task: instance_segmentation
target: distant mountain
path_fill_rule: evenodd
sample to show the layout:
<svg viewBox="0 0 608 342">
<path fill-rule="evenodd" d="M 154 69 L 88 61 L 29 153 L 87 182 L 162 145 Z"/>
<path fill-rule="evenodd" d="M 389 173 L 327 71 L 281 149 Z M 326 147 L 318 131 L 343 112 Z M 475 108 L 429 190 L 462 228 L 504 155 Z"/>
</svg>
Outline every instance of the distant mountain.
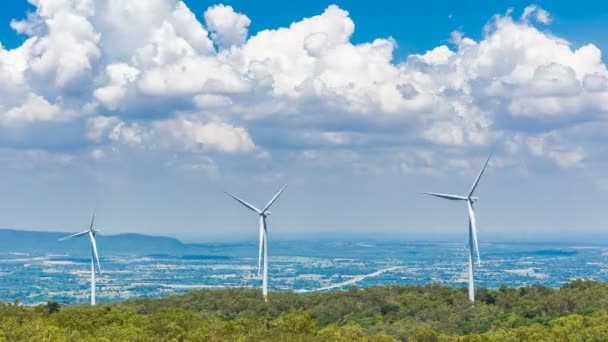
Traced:
<svg viewBox="0 0 608 342">
<path fill-rule="evenodd" d="M 68 254 L 72 256 L 88 256 L 90 252 L 88 238 L 83 237 L 65 241 L 57 241 L 71 233 L 26 231 L 9 229 L 0 229 L 0 253 L 58 254 Z M 147 254 L 162 255 L 193 255 L 208 254 L 209 250 L 203 245 L 194 245 L 186 244 L 174 238 L 139 234 L 129 234 L 107 235 L 97 234 L 97 240 L 101 254 L 143 255 Z"/>
</svg>

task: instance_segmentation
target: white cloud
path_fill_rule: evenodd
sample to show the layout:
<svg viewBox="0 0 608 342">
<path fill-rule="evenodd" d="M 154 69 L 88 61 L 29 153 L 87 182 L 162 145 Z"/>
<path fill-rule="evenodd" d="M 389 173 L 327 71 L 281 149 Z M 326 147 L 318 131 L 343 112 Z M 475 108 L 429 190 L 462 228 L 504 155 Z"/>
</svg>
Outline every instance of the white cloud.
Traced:
<svg viewBox="0 0 608 342">
<path fill-rule="evenodd" d="M 461 128 L 456 125 L 448 123 L 440 123 L 429 128 L 422 132 L 422 136 L 426 139 L 430 141 L 445 145 L 462 145 L 464 142 L 464 135 Z"/>
<path fill-rule="evenodd" d="M 451 45 L 441 45 L 400 62 L 394 60 L 395 41 L 389 37 L 354 44 L 350 39 L 356 27 L 348 12 L 334 4 L 318 15 L 302 19 L 286 27 L 265 29 L 247 37 L 251 19 L 228 6 L 215 5 L 204 13 L 207 30 L 181 0 L 86 0 L 40 0 L 33 2 L 37 10 L 26 19 L 11 24 L 14 29 L 30 37 L 22 46 L 11 50 L 0 49 L 0 118 L 4 126 L 55 123 L 71 124 L 70 129 L 85 129 L 79 135 L 95 144 L 139 146 L 144 151 L 198 149 L 226 152 L 273 153 L 273 145 L 289 139 L 306 158 L 320 158 L 323 154 L 309 149 L 311 143 L 324 147 L 354 148 L 363 144 L 435 144 L 460 147 L 497 145 L 506 151 L 529 150 L 532 156 L 546 157 L 561 166 L 573 165 L 587 157 L 588 142 L 580 136 L 561 142 L 560 149 L 548 149 L 542 132 L 521 129 L 521 120 L 543 120 L 577 125 L 576 118 L 603 121 L 608 113 L 608 71 L 601 58 L 601 51 L 592 44 L 574 47 L 566 40 L 535 28 L 535 24 L 550 24 L 552 15 L 535 5 L 527 7 L 518 21 L 509 14 L 490 20 L 481 39 L 474 41 L 461 32 L 451 32 Z M 264 132 L 259 136 L 276 135 L 277 139 L 265 139 L 267 146 L 257 146 L 251 137 L 256 129 Z M 335 127 L 349 127 L 348 134 Z M 412 163 L 404 160 L 404 171 Z"/>
<path fill-rule="evenodd" d="M 168 121 L 156 122 L 153 127 L 162 133 L 166 132 L 175 141 L 181 144 L 188 149 L 197 149 L 199 146 L 208 149 L 231 153 L 236 152 L 245 152 L 253 150 L 255 146 L 248 134 L 243 128 L 231 126 L 227 124 L 218 122 L 202 123 L 193 121 L 186 119 L 177 119 Z"/>
<path fill-rule="evenodd" d="M 144 141 L 146 132 L 140 125 L 136 123 L 132 124 L 128 124 L 121 122 L 114 126 L 109 133 L 109 139 L 113 141 L 123 143 L 129 145 L 140 145 Z"/>
<path fill-rule="evenodd" d="M 309 35 L 305 38 L 304 43 L 304 48 L 309 55 L 313 57 L 317 58 L 321 57 L 328 47 L 328 37 L 326 33 L 321 32 L 317 32 Z"/>
<path fill-rule="evenodd" d="M 40 96 L 35 94 L 29 94 L 25 100 L 20 106 L 14 107 L 4 112 L 0 111 L 0 122 L 5 125 L 20 126 L 30 123 L 45 121 L 65 120 L 72 114 L 63 112 L 58 105 L 49 103 L 47 100 Z"/>
<path fill-rule="evenodd" d="M 173 26 L 177 34 L 185 39 L 191 47 L 192 46 L 198 53 L 205 54 L 211 54 L 215 52 L 212 43 L 208 37 L 208 34 L 202 25 L 196 18 L 195 16 L 183 2 L 179 1 L 176 6 L 169 20 Z"/>
<path fill-rule="evenodd" d="M 120 119 L 116 117 L 97 116 L 89 119 L 87 123 L 87 132 L 86 134 L 87 138 L 93 141 L 100 141 L 107 137 L 109 131 L 115 127 L 120 123 Z"/>
<path fill-rule="evenodd" d="M 5 95 L 0 98 L 0 104 L 8 102 L 9 99 L 27 86 L 27 82 L 25 72 L 28 67 L 28 61 L 27 57 L 29 53 L 31 42 L 26 42 L 21 46 L 12 50 L 6 50 L 0 48 L 0 92 Z"/>
<path fill-rule="evenodd" d="M 544 96 L 548 95 L 553 96 L 573 96 L 578 95 L 581 91 L 581 83 L 577 80 L 576 75 L 573 69 L 569 67 L 554 63 L 542 65 L 535 70 L 533 75 L 526 87 L 522 87 L 520 96 Z"/>
<path fill-rule="evenodd" d="M 159 151 L 177 148 L 190 151 L 197 151 L 201 149 L 218 151 L 228 153 L 253 151 L 256 147 L 245 129 L 220 122 L 213 122 L 203 123 L 184 118 L 180 118 L 138 123 L 126 123 L 115 117 L 108 117 L 99 116 L 88 119 L 87 138 L 98 143 L 107 140 L 126 145 L 146 147 L 150 149 Z"/>
<path fill-rule="evenodd" d="M 524 22 L 528 22 L 531 17 L 535 19 L 538 22 L 547 25 L 551 23 L 552 19 L 549 13 L 545 10 L 535 5 L 528 5 L 524 10 L 521 16 L 521 20 Z"/>
<path fill-rule="evenodd" d="M 210 108 L 225 107 L 230 106 L 233 102 L 230 97 L 221 95 L 205 94 L 201 94 L 194 97 L 194 101 L 197 106 L 202 109 L 206 108 Z"/>
<path fill-rule="evenodd" d="M 133 62 L 135 52 L 144 47 L 151 44 L 158 37 L 160 28 L 167 30 L 167 26 L 170 26 L 175 35 L 184 41 L 195 51 L 200 54 L 209 55 L 214 53 L 213 44 L 209 38 L 207 32 L 191 11 L 182 1 L 172 0 L 108 0 L 104 1 L 94 0 L 98 10 L 94 19 L 97 29 L 102 32 L 101 43 L 104 47 L 104 52 L 111 64 L 120 61 L 128 63 Z"/>
<path fill-rule="evenodd" d="M 108 79 L 108 85 L 96 89 L 93 94 L 98 101 L 110 109 L 116 109 L 120 103 L 125 97 L 127 92 L 127 86 L 135 82 L 139 74 L 139 70 L 124 63 L 119 63 L 115 64 L 111 64 L 106 67 L 106 75 Z"/>
<path fill-rule="evenodd" d="M 211 7 L 205 11 L 204 16 L 207 28 L 212 32 L 211 37 L 217 43 L 219 47 L 225 49 L 234 46 L 239 46 L 245 43 L 248 32 L 248 28 L 251 23 L 250 19 L 245 15 L 235 12 L 233 7 L 220 4 Z"/>
<path fill-rule="evenodd" d="M 273 84 L 273 94 L 279 96 L 289 96 L 296 97 L 300 94 L 297 88 L 310 78 L 315 70 L 316 59 L 306 52 L 304 41 L 312 34 L 321 33 L 326 35 L 328 48 L 341 47 L 347 43 L 354 30 L 354 25 L 347 12 L 331 5 L 322 15 L 315 16 L 292 24 L 287 29 L 269 30 L 262 31 L 253 36 L 240 48 L 231 53 L 230 60 L 237 65 L 238 70 L 246 74 L 253 67 L 262 67 L 266 69 L 261 73 L 248 74 L 256 81 L 261 77 L 271 76 Z"/>
<path fill-rule="evenodd" d="M 590 92 L 594 92 L 607 91 L 608 89 L 608 77 L 597 74 L 589 74 L 584 77 L 583 82 L 584 89 Z"/>
<path fill-rule="evenodd" d="M 448 63 L 450 57 L 451 57 L 455 54 L 447 46 L 443 45 L 429 51 L 422 55 L 414 55 L 413 58 L 418 58 L 427 64 L 434 65 L 439 65 Z M 460 43 L 462 40 L 462 38 L 459 38 Z"/>
<path fill-rule="evenodd" d="M 244 79 L 234 72 L 234 70 L 228 65 L 220 63 L 216 58 L 210 57 L 193 56 L 182 58 L 179 62 L 172 64 L 167 64 L 147 70 L 143 73 L 138 85 L 141 92 L 146 95 L 157 96 L 187 95 L 191 96 L 201 92 L 214 93 L 227 93 L 231 94 L 242 93 L 249 90 L 249 86 Z"/>
<path fill-rule="evenodd" d="M 528 146 L 530 151 L 533 155 L 545 158 L 551 160 L 561 167 L 565 168 L 578 166 L 580 167 L 585 157 L 585 150 L 580 146 L 568 149 L 561 146 L 556 133 L 550 133 L 541 136 L 528 139 Z"/>
<path fill-rule="evenodd" d="M 53 81 L 55 86 L 61 88 L 69 86 L 71 82 L 75 81 L 92 71 L 93 64 L 101 55 L 101 51 L 98 46 L 99 36 L 89 18 L 94 14 L 93 7 L 93 1 L 76 2 L 70 1 L 57 1 L 41 0 L 34 3 L 38 9 L 33 16 L 26 21 L 12 21 L 11 26 L 19 32 L 31 35 L 30 42 L 29 70 L 36 75 Z"/>
</svg>

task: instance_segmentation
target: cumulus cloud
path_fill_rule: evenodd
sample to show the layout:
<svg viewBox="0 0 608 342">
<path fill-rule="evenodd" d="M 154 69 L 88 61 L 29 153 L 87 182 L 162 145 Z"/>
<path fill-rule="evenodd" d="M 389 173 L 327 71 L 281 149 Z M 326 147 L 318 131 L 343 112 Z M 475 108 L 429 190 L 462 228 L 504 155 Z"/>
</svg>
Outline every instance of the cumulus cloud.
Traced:
<svg viewBox="0 0 608 342">
<path fill-rule="evenodd" d="M 111 64 L 106 67 L 106 76 L 108 79 L 107 85 L 98 88 L 94 90 L 93 95 L 100 103 L 113 110 L 117 109 L 118 105 L 123 101 L 126 95 L 128 85 L 136 81 L 139 74 L 139 70 L 124 63 L 118 63 L 114 64 Z"/>
<path fill-rule="evenodd" d="M 457 125 L 446 123 L 440 123 L 433 126 L 422 132 L 422 136 L 428 140 L 434 142 L 445 145 L 450 145 L 455 146 L 464 144 L 464 135 L 461 128 Z"/>
<path fill-rule="evenodd" d="M 110 140 L 122 143 L 129 145 L 140 145 L 144 140 L 146 132 L 144 130 L 139 124 L 135 123 L 131 124 L 127 124 L 123 122 L 120 122 L 112 128 L 108 136 Z"/>
<path fill-rule="evenodd" d="M 390 36 L 353 44 L 355 24 L 347 11 L 333 4 L 319 14 L 280 28 L 269 28 L 249 35 L 250 18 L 227 5 L 214 5 L 204 12 L 204 26 L 184 3 L 178 0 L 70 1 L 39 0 L 32 2 L 37 9 L 25 19 L 12 21 L 11 27 L 29 38 L 14 50 L 0 49 L 0 124 L 9 127 L 48 123 L 64 123 L 72 129 L 85 129 L 79 134 L 90 144 L 138 146 L 144 151 L 175 150 L 269 153 L 282 142 L 311 159 L 324 154 L 310 148 L 346 148 L 369 144 L 393 146 L 419 145 L 432 150 L 435 145 L 461 148 L 491 146 L 505 151 L 528 150 L 532 157 L 544 157 L 565 168 L 585 160 L 588 141 L 563 140 L 558 150 L 548 148 L 546 132 L 532 126 L 522 129 L 522 120 L 541 120 L 549 126 L 553 139 L 560 139 L 560 127 L 577 125 L 575 118 L 602 122 L 608 112 L 608 71 L 598 48 L 591 44 L 578 46 L 534 26 L 551 24 L 551 14 L 532 4 L 515 20 L 511 13 L 496 16 L 487 23 L 483 37 L 477 42 L 460 32 L 446 33 L 452 44 L 439 46 L 397 62 L 392 57 L 397 44 Z M 403 171 L 415 169 L 412 164 L 423 158 L 401 161 Z M 251 137 L 273 135 L 260 145 Z M 348 127 L 348 134 L 335 127 Z"/>
<path fill-rule="evenodd" d="M 116 126 L 120 123 L 120 119 L 116 117 L 97 116 L 89 119 L 87 123 L 87 132 L 86 134 L 89 139 L 95 141 L 99 141 L 103 139 L 107 136 L 108 131 Z"/>
<path fill-rule="evenodd" d="M 535 5 L 528 5 L 524 10 L 521 16 L 521 20 L 525 22 L 529 22 L 530 18 L 534 18 L 538 22 L 546 25 L 551 23 L 552 19 L 549 13 L 545 10 Z"/>
<path fill-rule="evenodd" d="M 154 127 L 161 132 L 166 132 L 177 142 L 190 149 L 200 147 L 217 150 L 230 153 L 235 152 L 244 152 L 253 150 L 255 146 L 248 134 L 243 128 L 234 127 L 224 123 L 216 122 L 202 123 L 193 121 L 186 119 L 178 119 L 155 123 Z"/>
<path fill-rule="evenodd" d="M 70 114 L 62 112 L 59 106 L 49 103 L 47 100 L 40 96 L 35 94 L 28 94 L 24 102 L 19 106 L 14 107 L 4 112 L 0 112 L 0 122 L 6 125 L 26 125 L 24 124 L 40 121 L 52 121 L 66 119 L 64 118 Z"/>
<path fill-rule="evenodd" d="M 530 152 L 534 155 L 548 159 L 554 162 L 558 165 L 566 168 L 568 167 L 579 166 L 585 157 L 585 151 L 581 146 L 568 148 L 561 146 L 559 139 L 553 132 L 548 134 L 545 134 L 538 137 L 528 138 L 528 145 Z"/>
<path fill-rule="evenodd" d="M 145 147 L 153 150 L 172 147 L 176 147 L 182 150 L 195 151 L 200 149 L 213 150 L 230 153 L 252 151 L 256 146 L 245 129 L 220 122 L 212 122 L 204 123 L 185 118 L 180 118 L 164 120 L 158 120 L 147 122 L 135 122 L 127 123 L 116 117 L 97 116 L 89 119 L 87 125 L 87 136 L 91 141 L 100 142 L 107 140 L 128 145 Z"/>
<path fill-rule="evenodd" d="M 251 23 L 250 19 L 245 15 L 235 12 L 232 7 L 220 4 L 211 7 L 205 11 L 204 16 L 207 28 L 212 32 L 211 37 L 217 44 L 221 48 L 225 49 L 234 46 L 242 45 L 246 40 L 248 32 L 248 27 Z"/>
<path fill-rule="evenodd" d="M 93 65 L 101 55 L 101 51 L 98 45 L 100 35 L 95 29 L 89 18 L 94 15 L 93 1 L 74 2 L 70 1 L 41 1 L 33 3 L 37 7 L 37 11 L 25 21 L 14 21 L 10 24 L 17 32 L 30 35 L 32 38 L 28 41 L 29 53 L 29 63 L 28 68 L 33 74 L 46 80 L 50 80 L 56 87 L 63 88 L 92 72 Z"/>
</svg>

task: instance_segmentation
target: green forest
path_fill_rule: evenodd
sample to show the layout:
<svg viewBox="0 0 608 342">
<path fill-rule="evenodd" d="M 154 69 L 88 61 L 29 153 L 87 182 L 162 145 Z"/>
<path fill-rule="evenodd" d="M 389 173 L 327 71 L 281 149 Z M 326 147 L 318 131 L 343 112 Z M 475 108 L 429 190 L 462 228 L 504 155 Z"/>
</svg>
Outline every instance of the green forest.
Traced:
<svg viewBox="0 0 608 342">
<path fill-rule="evenodd" d="M 518 288 L 504 287 L 497 289 L 478 288 L 474 307 L 468 300 L 466 289 L 435 284 L 420 286 L 411 285 L 378 287 L 364 289 L 353 287 L 344 291 L 304 294 L 285 292 L 273 292 L 269 294 L 268 302 L 264 302 L 258 289 L 200 290 L 158 299 L 140 299 L 94 306 L 84 305 L 62 306 L 54 302 L 32 307 L 23 306 L 18 303 L 0 303 L 0 341 L 248 341 L 367 341 L 371 342 L 398 341 L 608 341 L 608 284 L 577 279 L 557 289 L 536 285 Z"/>
</svg>

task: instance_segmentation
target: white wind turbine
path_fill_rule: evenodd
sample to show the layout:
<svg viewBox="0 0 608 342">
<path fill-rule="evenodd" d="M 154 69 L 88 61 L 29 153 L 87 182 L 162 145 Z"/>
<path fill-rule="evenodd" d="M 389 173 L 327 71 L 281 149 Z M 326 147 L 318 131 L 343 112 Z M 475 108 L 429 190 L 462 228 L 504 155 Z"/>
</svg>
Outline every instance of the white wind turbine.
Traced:
<svg viewBox="0 0 608 342">
<path fill-rule="evenodd" d="M 227 192 L 225 193 L 249 209 L 255 212 L 259 215 L 259 242 L 258 265 L 258 276 L 260 275 L 260 271 L 263 262 L 263 272 L 262 287 L 263 297 L 265 301 L 267 300 L 268 288 L 268 263 L 267 256 L 268 258 L 267 227 L 266 219 L 272 213 L 268 210 L 276 200 L 287 187 L 286 184 L 268 203 L 262 210 L 260 210 L 254 206 L 243 200 Z"/>
<path fill-rule="evenodd" d="M 91 306 L 96 304 L 96 288 L 95 265 L 96 261 L 98 271 L 101 275 L 101 270 L 100 265 L 95 236 L 98 231 L 93 229 L 94 222 L 95 216 L 95 212 L 94 210 L 89 229 L 82 232 L 71 235 L 60 239 L 61 241 L 86 235 L 88 235 L 90 239 L 91 247 Z"/>
<path fill-rule="evenodd" d="M 468 292 L 470 301 L 474 302 L 475 298 L 474 291 L 474 274 L 473 276 L 474 268 L 473 261 L 475 252 L 477 259 L 477 263 L 479 266 L 480 262 L 479 249 L 477 235 L 477 227 L 473 204 L 480 198 L 473 196 L 480 179 L 484 172 L 492 155 L 490 154 L 483 167 L 477 176 L 467 196 L 425 192 L 425 194 L 451 200 L 462 201 L 466 201 L 468 210 L 469 222 L 469 261 L 468 274 L 469 278 L 468 285 Z"/>
</svg>

